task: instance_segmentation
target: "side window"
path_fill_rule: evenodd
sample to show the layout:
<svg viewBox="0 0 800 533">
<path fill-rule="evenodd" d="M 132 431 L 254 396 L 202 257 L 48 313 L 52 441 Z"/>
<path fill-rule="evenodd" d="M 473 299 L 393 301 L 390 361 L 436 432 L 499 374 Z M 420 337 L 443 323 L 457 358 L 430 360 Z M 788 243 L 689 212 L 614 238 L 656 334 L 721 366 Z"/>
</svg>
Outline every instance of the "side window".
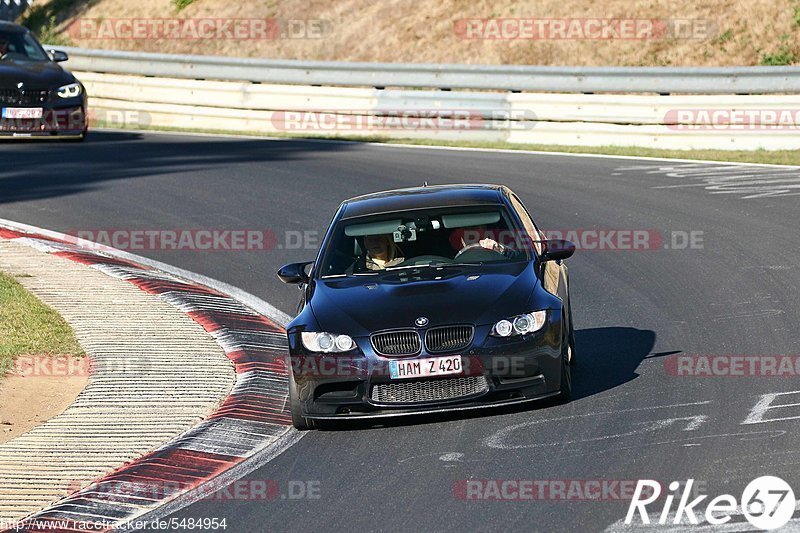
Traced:
<svg viewBox="0 0 800 533">
<path fill-rule="evenodd" d="M 29 57 L 35 57 L 39 55 L 37 50 L 32 43 L 26 41 L 24 44 L 26 55 Z"/>
<path fill-rule="evenodd" d="M 539 232 L 527 211 L 521 201 L 514 194 L 510 194 L 510 199 L 513 206 L 523 224 L 526 232 L 531 239 L 533 248 L 539 256 L 542 254 L 542 245 L 539 241 L 544 240 L 540 232 Z"/>
</svg>

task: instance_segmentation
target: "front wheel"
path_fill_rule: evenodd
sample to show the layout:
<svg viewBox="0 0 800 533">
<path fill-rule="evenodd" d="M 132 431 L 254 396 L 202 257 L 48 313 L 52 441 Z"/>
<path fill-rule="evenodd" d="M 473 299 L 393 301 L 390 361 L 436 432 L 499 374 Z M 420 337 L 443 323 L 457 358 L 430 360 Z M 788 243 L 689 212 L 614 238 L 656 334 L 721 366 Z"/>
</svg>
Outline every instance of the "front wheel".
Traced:
<svg viewBox="0 0 800 533">
<path fill-rule="evenodd" d="M 574 325 L 572 315 L 571 299 L 570 301 L 568 316 L 569 321 L 568 322 L 569 326 L 568 345 L 569 349 L 568 356 L 568 360 L 571 367 L 575 366 L 577 362 L 576 357 L 576 349 Z"/>
<path fill-rule="evenodd" d="M 289 370 L 289 395 L 292 423 L 295 428 L 301 431 L 316 429 L 317 425 L 316 421 L 302 416 L 302 408 L 298 397 L 297 388 L 292 369 L 290 365 Z"/>
<path fill-rule="evenodd" d="M 564 403 L 568 403 L 572 398 L 572 375 L 571 370 L 573 355 L 573 345 L 570 334 L 562 340 L 566 340 L 566 345 L 562 348 L 561 363 L 561 382 L 560 387 L 559 400 Z"/>
<path fill-rule="evenodd" d="M 561 402 L 566 403 L 570 402 L 572 398 L 572 378 L 570 365 L 567 361 L 566 353 L 562 358 L 561 380 L 559 398 Z"/>
</svg>

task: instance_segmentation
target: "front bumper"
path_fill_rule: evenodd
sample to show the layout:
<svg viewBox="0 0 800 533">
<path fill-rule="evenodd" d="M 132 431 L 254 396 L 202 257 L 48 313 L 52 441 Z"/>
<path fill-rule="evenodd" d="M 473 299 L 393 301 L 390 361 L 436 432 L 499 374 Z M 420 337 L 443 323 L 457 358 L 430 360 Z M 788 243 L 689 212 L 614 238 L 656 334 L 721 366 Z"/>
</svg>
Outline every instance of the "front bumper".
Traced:
<svg viewBox="0 0 800 533">
<path fill-rule="evenodd" d="M 78 138 L 84 135 L 88 128 L 88 120 L 85 105 L 73 105 L 50 107 L 43 107 L 43 117 L 35 119 L 9 118 L 0 117 L 0 137 L 7 138 Z"/>
<path fill-rule="evenodd" d="M 306 352 L 299 340 L 299 332 L 289 333 L 290 363 L 297 389 L 297 396 L 305 418 L 325 420 L 382 417 L 469 410 L 522 403 L 552 397 L 560 393 L 562 341 L 560 315 L 555 313 L 555 317 L 549 316 L 546 326 L 536 333 L 513 339 L 499 339 L 489 336 L 491 326 L 477 327 L 472 345 L 460 352 L 464 366 L 462 373 L 432 378 L 391 379 L 388 368 L 394 358 L 379 356 L 372 350 L 368 338 L 356 338 L 360 354 L 321 355 Z M 413 383 L 423 386 L 436 386 L 435 381 L 482 376 L 487 386 L 475 392 L 462 396 L 430 401 L 382 402 L 375 400 L 374 387 L 390 384 L 398 385 Z M 420 355 L 401 359 L 405 360 L 444 356 L 444 354 L 430 354 L 423 351 Z"/>
</svg>

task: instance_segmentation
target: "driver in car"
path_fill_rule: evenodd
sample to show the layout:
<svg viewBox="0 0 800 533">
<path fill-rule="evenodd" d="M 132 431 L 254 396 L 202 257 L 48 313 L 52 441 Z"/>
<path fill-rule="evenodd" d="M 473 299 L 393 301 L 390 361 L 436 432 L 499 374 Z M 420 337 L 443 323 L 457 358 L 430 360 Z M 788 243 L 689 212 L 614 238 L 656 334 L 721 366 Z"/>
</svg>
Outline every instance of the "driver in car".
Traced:
<svg viewBox="0 0 800 533">
<path fill-rule="evenodd" d="M 364 245 L 366 249 L 366 267 L 370 270 L 383 270 L 389 267 L 397 266 L 405 260 L 401 250 L 394 242 L 392 235 L 384 234 L 380 235 L 368 235 L 364 237 Z"/>
</svg>

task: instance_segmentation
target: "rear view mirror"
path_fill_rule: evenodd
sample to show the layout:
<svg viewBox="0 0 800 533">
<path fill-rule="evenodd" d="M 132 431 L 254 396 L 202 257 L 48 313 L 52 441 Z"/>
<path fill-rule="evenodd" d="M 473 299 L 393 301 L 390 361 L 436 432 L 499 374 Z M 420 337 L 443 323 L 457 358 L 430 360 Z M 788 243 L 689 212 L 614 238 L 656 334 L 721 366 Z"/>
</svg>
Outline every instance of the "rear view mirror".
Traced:
<svg viewBox="0 0 800 533">
<path fill-rule="evenodd" d="M 52 59 L 53 62 L 64 62 L 68 60 L 69 59 L 68 54 L 62 51 L 56 50 L 50 50 L 50 55 Z"/>
<path fill-rule="evenodd" d="M 572 256 L 576 250 L 575 244 L 567 240 L 556 239 L 552 240 L 543 241 L 544 251 L 541 257 L 542 261 L 564 260 Z"/>
<path fill-rule="evenodd" d="M 308 283 L 310 279 L 308 274 L 305 268 L 313 262 L 302 262 L 300 263 L 294 263 L 286 265 L 280 268 L 277 274 L 278 278 L 283 282 L 289 284 L 293 284 Z"/>
</svg>

